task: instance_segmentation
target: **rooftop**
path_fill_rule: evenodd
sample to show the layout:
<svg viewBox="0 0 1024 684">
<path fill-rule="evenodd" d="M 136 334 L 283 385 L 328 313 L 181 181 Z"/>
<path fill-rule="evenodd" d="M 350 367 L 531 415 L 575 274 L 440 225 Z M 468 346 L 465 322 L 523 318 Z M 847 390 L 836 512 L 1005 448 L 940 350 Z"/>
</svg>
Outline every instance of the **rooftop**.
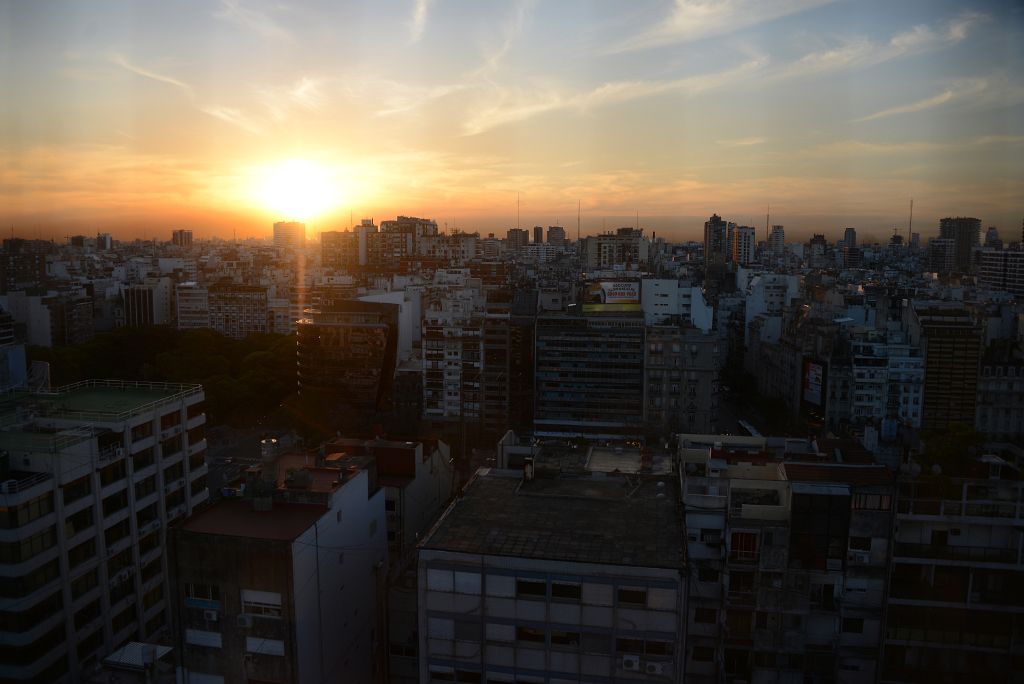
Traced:
<svg viewBox="0 0 1024 684">
<path fill-rule="evenodd" d="M 327 512 L 327 508 L 320 505 L 274 501 L 272 508 L 266 511 L 253 511 L 253 501 L 249 499 L 233 499 L 221 500 L 188 518 L 182 525 L 183 530 L 195 533 L 280 541 L 292 541 L 308 529 Z"/>
<path fill-rule="evenodd" d="M 526 483 L 519 472 L 482 468 L 467 487 L 462 496 L 423 543 L 423 548 L 478 554 L 631 566 L 681 568 L 684 564 L 684 540 L 677 489 L 671 479 L 606 476 L 583 478 L 537 478 Z"/>
<path fill-rule="evenodd" d="M 120 421 L 153 409 L 157 405 L 180 399 L 186 396 L 202 393 L 201 385 L 120 381 L 116 380 L 88 380 L 44 392 L 18 393 L 14 399 L 13 413 L 20 413 L 29 408 L 35 416 L 88 421 Z"/>
</svg>

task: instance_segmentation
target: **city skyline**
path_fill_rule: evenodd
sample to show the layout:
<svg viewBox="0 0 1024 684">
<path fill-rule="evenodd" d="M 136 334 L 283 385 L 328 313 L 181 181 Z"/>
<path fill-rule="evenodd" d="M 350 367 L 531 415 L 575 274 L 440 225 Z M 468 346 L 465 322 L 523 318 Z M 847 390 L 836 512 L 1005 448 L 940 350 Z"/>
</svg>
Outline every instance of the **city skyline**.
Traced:
<svg viewBox="0 0 1024 684">
<path fill-rule="evenodd" d="M 110 232 L 120 239 L 167 237 L 173 228 L 191 228 L 197 239 L 269 236 L 273 221 L 304 219 L 311 234 L 350 227 L 364 217 L 426 216 L 446 228 L 498 234 L 513 226 L 564 225 L 572 238 L 579 206 L 584 235 L 634 224 L 669 239 L 699 239 L 703 222 L 713 213 L 763 231 L 767 209 L 792 239 L 820 231 L 831 237 L 852 225 L 865 242 L 906 231 L 909 199 L 914 198 L 914 231 L 932 237 L 942 216 L 975 216 L 1010 241 L 1018 235 L 1024 201 L 1024 40 L 1024 10 L 1012 2 L 908 2 L 898 5 L 820 0 L 702 3 L 679 0 L 636 9 L 609 4 L 521 2 L 498 6 L 427 0 L 340 6 L 225 1 L 189 7 L 7 3 L 0 5 L 1 78 L 17 96 L 0 107 L 3 163 L 0 224 L 22 237 L 61 238 L 68 234 Z"/>
</svg>

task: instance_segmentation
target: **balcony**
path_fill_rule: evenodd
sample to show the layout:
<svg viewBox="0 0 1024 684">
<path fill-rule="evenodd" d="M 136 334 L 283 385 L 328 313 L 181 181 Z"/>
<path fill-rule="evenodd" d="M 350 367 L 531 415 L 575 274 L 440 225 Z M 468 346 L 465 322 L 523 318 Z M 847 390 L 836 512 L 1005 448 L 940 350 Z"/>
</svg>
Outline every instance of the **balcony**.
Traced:
<svg viewBox="0 0 1024 684">
<path fill-rule="evenodd" d="M 961 546 L 913 543 L 899 543 L 895 545 L 894 557 L 903 558 L 945 560 L 991 563 L 1019 564 L 1018 550 L 975 546 Z"/>
<path fill-rule="evenodd" d="M 721 493 L 722 487 L 718 485 L 714 485 L 701 481 L 691 481 L 687 479 L 683 495 L 684 505 L 704 509 L 724 509 L 727 504 L 727 497 Z"/>
<path fill-rule="evenodd" d="M 22 473 L 10 472 L 10 478 L 0 483 L 0 507 L 14 508 L 19 504 L 45 492 L 51 486 L 49 482 L 53 476 L 46 472 L 26 472 Z"/>
<path fill-rule="evenodd" d="M 930 517 L 976 517 L 1000 519 L 1010 523 L 1021 519 L 1021 512 L 1017 503 L 1004 501 L 964 501 L 929 499 L 903 499 L 898 502 L 898 514 L 903 515 L 908 515 Z"/>
</svg>

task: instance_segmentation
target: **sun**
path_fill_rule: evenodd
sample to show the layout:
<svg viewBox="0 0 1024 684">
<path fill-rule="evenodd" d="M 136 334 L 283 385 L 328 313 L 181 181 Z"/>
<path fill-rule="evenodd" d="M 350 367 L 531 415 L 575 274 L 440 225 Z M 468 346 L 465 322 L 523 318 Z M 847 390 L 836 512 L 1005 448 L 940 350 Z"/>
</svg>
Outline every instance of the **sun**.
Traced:
<svg viewBox="0 0 1024 684">
<path fill-rule="evenodd" d="M 266 167 L 261 174 L 254 192 L 258 201 L 282 219 L 308 220 L 322 214 L 342 202 L 342 185 L 337 175 L 324 165 L 301 159 L 291 159 Z"/>
</svg>

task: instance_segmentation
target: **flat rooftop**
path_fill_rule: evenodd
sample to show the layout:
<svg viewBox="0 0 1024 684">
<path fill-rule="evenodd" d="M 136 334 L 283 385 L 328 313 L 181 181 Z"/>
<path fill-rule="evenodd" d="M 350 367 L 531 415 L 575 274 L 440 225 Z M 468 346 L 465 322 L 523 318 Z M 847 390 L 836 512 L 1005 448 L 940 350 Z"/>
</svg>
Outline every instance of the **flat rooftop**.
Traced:
<svg viewBox="0 0 1024 684">
<path fill-rule="evenodd" d="M 42 417 L 101 421 L 124 420 L 136 414 L 151 410 L 155 406 L 202 392 L 201 385 L 135 382 L 108 380 L 87 380 L 50 391 L 17 394 L 13 411 L 30 409 L 38 416 Z"/>
<path fill-rule="evenodd" d="M 526 483 L 520 471 L 481 469 L 457 502 L 422 544 L 423 548 L 487 555 L 520 557 L 560 561 L 661 568 L 683 568 L 685 560 L 684 536 L 677 492 L 670 477 L 663 479 L 615 475 L 573 478 L 538 478 Z"/>
<path fill-rule="evenodd" d="M 194 533 L 279 541 L 292 541 L 308 529 L 328 511 L 326 506 L 275 501 L 270 511 L 253 511 L 253 501 L 249 499 L 222 499 L 187 519 L 182 526 L 183 530 Z"/>
</svg>

